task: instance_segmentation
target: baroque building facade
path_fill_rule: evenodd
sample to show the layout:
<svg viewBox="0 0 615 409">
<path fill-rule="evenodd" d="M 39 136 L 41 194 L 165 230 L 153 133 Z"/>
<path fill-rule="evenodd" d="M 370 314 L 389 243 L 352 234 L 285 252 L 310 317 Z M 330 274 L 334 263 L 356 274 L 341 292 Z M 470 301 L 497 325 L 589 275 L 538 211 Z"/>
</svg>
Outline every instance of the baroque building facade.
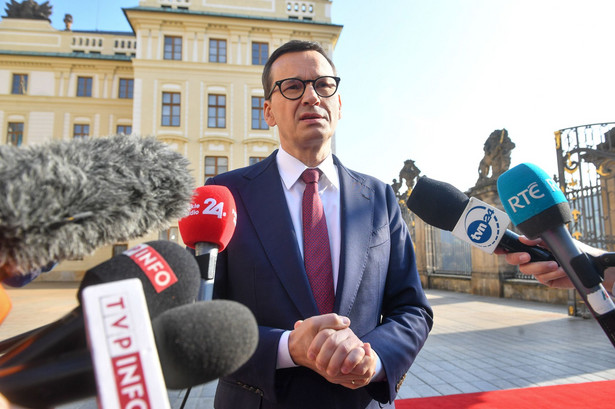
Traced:
<svg viewBox="0 0 615 409">
<path fill-rule="evenodd" d="M 290 39 L 317 40 L 331 56 L 343 26 L 331 23 L 332 0 L 293 1 L 283 0 L 138 0 L 138 4 L 121 10 L 132 28 L 131 32 L 72 30 L 72 16 L 66 15 L 64 29 L 54 28 L 48 20 L 3 17 L 0 23 L 0 144 L 27 145 L 77 138 L 93 138 L 116 134 L 153 135 L 189 158 L 197 185 L 202 185 L 208 177 L 261 160 L 279 146 L 276 128 L 269 128 L 263 118 L 264 97 L 261 82 L 263 65 L 273 50 Z M 78 278 L 81 273 L 135 243 L 119 243 L 101 249 L 83 260 L 69 260 L 60 264 L 55 275 Z M 139 241 L 163 238 L 182 242 L 176 225 L 164 232 L 157 232 Z"/>
</svg>

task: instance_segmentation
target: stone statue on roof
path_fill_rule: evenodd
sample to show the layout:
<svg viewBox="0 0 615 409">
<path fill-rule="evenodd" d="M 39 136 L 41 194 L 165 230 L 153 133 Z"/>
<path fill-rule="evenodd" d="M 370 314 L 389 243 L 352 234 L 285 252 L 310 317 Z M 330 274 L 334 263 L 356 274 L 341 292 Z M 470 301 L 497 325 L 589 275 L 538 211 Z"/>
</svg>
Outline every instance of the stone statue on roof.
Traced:
<svg viewBox="0 0 615 409">
<path fill-rule="evenodd" d="M 52 13 L 52 5 L 47 1 L 41 4 L 36 3 L 34 0 L 25 0 L 21 2 L 18 2 L 14 0 L 10 0 L 6 5 L 5 12 L 7 18 L 33 19 L 36 20 L 47 20 L 51 23 L 50 16 Z"/>
</svg>

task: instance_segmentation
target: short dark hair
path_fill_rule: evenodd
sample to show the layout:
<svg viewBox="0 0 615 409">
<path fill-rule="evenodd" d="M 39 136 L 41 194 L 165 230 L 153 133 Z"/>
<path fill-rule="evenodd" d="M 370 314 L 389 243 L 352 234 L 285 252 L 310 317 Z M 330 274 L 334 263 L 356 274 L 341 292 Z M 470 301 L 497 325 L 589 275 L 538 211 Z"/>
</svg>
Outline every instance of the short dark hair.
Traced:
<svg viewBox="0 0 615 409">
<path fill-rule="evenodd" d="M 335 65 L 326 53 L 320 44 L 316 42 L 300 40 L 292 40 L 283 44 L 272 53 L 264 67 L 262 77 L 262 82 L 265 98 L 270 97 L 273 86 L 270 76 L 271 68 L 274 62 L 281 56 L 287 53 L 307 51 L 316 51 L 323 55 L 332 67 L 335 75 L 336 71 Z"/>
</svg>

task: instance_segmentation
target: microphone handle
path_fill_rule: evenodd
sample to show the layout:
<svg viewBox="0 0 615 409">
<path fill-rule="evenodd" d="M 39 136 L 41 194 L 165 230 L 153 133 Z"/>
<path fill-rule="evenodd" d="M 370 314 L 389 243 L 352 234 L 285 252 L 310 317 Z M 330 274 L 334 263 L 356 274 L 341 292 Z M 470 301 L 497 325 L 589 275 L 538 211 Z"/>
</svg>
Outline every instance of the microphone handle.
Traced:
<svg viewBox="0 0 615 409">
<path fill-rule="evenodd" d="M 556 260 L 553 254 L 546 249 L 538 246 L 529 246 L 519 241 L 519 235 L 507 229 L 498 245 L 498 247 L 510 252 L 526 252 L 530 254 L 531 258 L 530 262 L 543 261 L 549 261 Z"/>
<path fill-rule="evenodd" d="M 199 292 L 197 298 L 200 301 L 204 301 L 211 300 L 213 296 L 213 283 L 215 276 L 217 258 L 219 250 L 217 244 L 206 242 L 197 242 L 195 245 L 195 255 L 201 274 L 202 279 L 200 285 Z"/>
<path fill-rule="evenodd" d="M 86 343 L 83 318 L 81 307 L 77 307 L 60 319 L 52 323 L 38 329 L 30 336 L 13 345 L 4 355 L 0 356 L 0 368 L 5 368 L 20 364 L 25 364 L 47 356 L 56 355 L 67 351 L 85 347 Z"/>
<path fill-rule="evenodd" d="M 560 265 L 571 281 L 592 314 L 596 319 L 611 342 L 615 347 L 615 305 L 602 284 L 594 265 L 585 254 L 576 247 L 569 232 L 563 224 L 539 234 L 540 236 L 549 247 Z"/>
<path fill-rule="evenodd" d="M 34 409 L 54 407 L 58 405 L 94 396 L 97 392 L 91 356 L 87 348 L 48 359 L 34 364 L 22 365 L 0 369 L 0 391 L 11 403 Z"/>
<path fill-rule="evenodd" d="M 612 334 L 615 334 L 615 311 L 611 311 L 603 315 L 597 316 L 596 319 L 611 342 L 615 347 L 615 336 Z"/>
<path fill-rule="evenodd" d="M 195 255 L 197 258 L 197 262 L 201 270 L 201 275 L 204 280 L 213 280 L 215 275 L 215 268 L 217 259 L 218 251 L 218 247 L 215 243 L 201 242 L 197 242 L 195 245 Z M 204 260 L 207 265 L 202 265 Z M 208 259 L 204 257 L 208 255 Z"/>
<path fill-rule="evenodd" d="M 15 345 L 19 343 L 28 338 L 36 333 L 53 324 L 54 323 L 49 323 L 51 324 L 46 324 L 40 327 L 36 328 L 0 341 L 0 356 L 6 352 Z"/>
</svg>

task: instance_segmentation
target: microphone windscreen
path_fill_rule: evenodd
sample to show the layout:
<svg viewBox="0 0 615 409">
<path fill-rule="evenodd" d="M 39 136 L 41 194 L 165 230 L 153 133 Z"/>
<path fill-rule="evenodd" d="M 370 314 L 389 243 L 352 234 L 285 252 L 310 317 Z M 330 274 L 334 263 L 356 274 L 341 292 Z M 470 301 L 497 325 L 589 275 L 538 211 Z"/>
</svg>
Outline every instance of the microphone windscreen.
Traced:
<svg viewBox="0 0 615 409">
<path fill-rule="evenodd" d="M 195 247 L 196 243 L 215 243 L 218 247 L 218 251 L 222 251 L 228 244 L 235 230 L 237 214 L 235 202 L 230 190 L 225 186 L 213 185 L 199 186 L 194 192 L 189 214 L 178 221 L 178 225 L 182 239 L 187 246 L 191 248 Z"/>
<path fill-rule="evenodd" d="M 174 389 L 182 389 L 198 385 L 232 373 L 247 361 L 255 351 L 258 341 L 258 330 L 255 318 L 248 308 L 237 302 L 226 300 L 215 300 L 213 301 L 202 301 L 174 308 L 163 313 L 152 321 L 158 352 L 167 388 Z"/>
<path fill-rule="evenodd" d="M 406 202 L 408 208 L 420 218 L 428 224 L 443 230 L 452 231 L 457 223 L 467 205 L 469 198 L 462 192 L 450 184 L 445 182 L 439 181 L 423 176 L 418 179 L 416 184 Z"/>
<path fill-rule="evenodd" d="M 160 240 L 140 244 L 94 267 L 86 272 L 78 290 L 78 298 L 81 299 L 83 289 L 88 286 L 131 278 L 137 278 L 141 280 L 149 312 L 152 318 L 169 309 L 181 305 L 194 302 L 197 298 L 200 281 L 200 271 L 195 259 L 186 249 L 171 241 Z"/>
<path fill-rule="evenodd" d="M 2 179 L 0 186 L 0 265 L 9 262 L 26 271 L 45 265 L 51 261 L 79 258 L 89 254 L 99 246 L 140 237 L 149 232 L 167 228 L 170 221 L 187 215 L 194 185 L 187 158 L 171 149 L 168 145 L 150 137 L 122 136 L 104 138 L 76 139 L 69 141 L 55 141 L 47 144 L 18 147 L 7 145 L 0 145 L 0 172 Z"/>
<path fill-rule="evenodd" d="M 568 223 L 572 218 L 568 201 L 556 182 L 537 166 L 529 163 L 523 163 L 512 168 L 500 175 L 497 181 L 498 194 L 506 212 L 515 226 L 527 237 L 536 238 L 543 232 Z"/>
</svg>

